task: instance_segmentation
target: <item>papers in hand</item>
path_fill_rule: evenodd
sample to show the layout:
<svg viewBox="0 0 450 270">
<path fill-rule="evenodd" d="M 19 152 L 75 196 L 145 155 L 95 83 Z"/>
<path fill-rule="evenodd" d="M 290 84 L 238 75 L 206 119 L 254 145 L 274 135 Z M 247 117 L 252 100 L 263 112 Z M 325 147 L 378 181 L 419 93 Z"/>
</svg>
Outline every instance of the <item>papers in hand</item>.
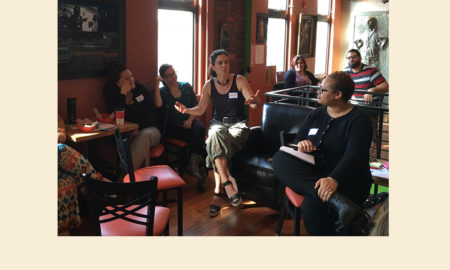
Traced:
<svg viewBox="0 0 450 270">
<path fill-rule="evenodd" d="M 302 152 L 300 152 L 289 147 L 283 146 L 281 146 L 280 149 L 282 151 L 292 155 L 304 161 L 313 165 L 315 165 L 314 155 L 313 157 L 313 155 Z"/>
</svg>

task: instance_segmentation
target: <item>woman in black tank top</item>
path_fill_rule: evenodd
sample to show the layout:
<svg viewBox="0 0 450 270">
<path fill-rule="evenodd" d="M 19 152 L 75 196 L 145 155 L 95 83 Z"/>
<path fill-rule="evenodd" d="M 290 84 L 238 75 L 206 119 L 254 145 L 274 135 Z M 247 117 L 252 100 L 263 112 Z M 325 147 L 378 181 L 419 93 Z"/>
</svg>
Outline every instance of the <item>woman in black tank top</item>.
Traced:
<svg viewBox="0 0 450 270">
<path fill-rule="evenodd" d="M 206 82 L 202 90 L 202 95 L 199 103 L 196 107 L 188 108 L 179 102 L 175 106 L 179 112 L 198 116 L 203 114 L 206 110 L 211 99 L 213 104 L 213 115 L 208 132 L 208 138 L 206 141 L 206 147 L 208 155 L 206 159 L 207 166 L 214 169 L 215 175 L 216 185 L 212 202 L 210 206 L 209 215 L 216 216 L 221 213 L 222 195 L 221 190 L 230 199 L 230 203 L 236 207 L 241 203 L 241 198 L 238 192 L 235 180 L 228 172 L 228 160 L 245 145 L 249 132 L 247 124 L 247 117 L 245 113 L 245 104 L 248 104 L 251 108 L 256 109 L 259 105 L 258 90 L 255 95 L 247 81 L 243 76 L 229 73 L 229 53 L 222 49 L 213 52 L 210 56 L 210 74 L 213 78 Z"/>
</svg>

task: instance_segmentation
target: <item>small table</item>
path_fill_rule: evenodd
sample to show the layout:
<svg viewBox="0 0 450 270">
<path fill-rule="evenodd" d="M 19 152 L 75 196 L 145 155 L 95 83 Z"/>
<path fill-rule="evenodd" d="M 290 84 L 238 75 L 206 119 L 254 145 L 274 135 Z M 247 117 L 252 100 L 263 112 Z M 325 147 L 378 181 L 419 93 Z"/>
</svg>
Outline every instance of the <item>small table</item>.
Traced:
<svg viewBox="0 0 450 270">
<path fill-rule="evenodd" d="M 374 189 L 374 193 L 377 194 L 378 192 L 378 185 L 389 187 L 389 170 L 385 168 L 381 168 L 379 169 L 370 169 L 371 171 L 373 181 L 375 185 Z"/>
<path fill-rule="evenodd" d="M 81 131 L 77 128 L 75 124 L 66 125 L 66 136 L 67 140 L 74 143 L 87 142 L 87 154 L 89 161 L 93 164 L 94 168 L 100 169 L 101 165 L 99 155 L 96 150 L 97 150 L 97 139 L 110 136 L 115 134 L 114 128 L 118 126 L 121 133 L 127 132 L 131 132 L 139 128 L 138 124 L 130 122 L 125 121 L 124 125 L 117 126 L 117 125 L 105 123 L 100 123 L 98 128 L 90 132 L 85 132 Z M 113 166 L 117 169 L 117 165 Z"/>
<path fill-rule="evenodd" d="M 79 142 L 88 141 L 108 136 L 114 135 L 114 128 L 117 126 L 113 124 L 100 123 L 100 128 L 96 129 L 91 132 L 85 132 L 81 131 L 77 128 L 75 124 L 66 125 L 66 135 L 67 139 L 73 142 Z M 126 121 L 123 125 L 118 126 L 121 133 L 126 132 L 137 130 L 139 128 L 138 124 Z"/>
</svg>

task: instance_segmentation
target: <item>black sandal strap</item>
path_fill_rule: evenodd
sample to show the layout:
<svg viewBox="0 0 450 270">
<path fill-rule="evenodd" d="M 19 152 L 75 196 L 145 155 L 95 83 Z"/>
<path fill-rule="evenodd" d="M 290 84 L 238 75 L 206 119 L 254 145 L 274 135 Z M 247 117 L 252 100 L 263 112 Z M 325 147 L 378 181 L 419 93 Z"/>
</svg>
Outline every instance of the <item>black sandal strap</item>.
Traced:
<svg viewBox="0 0 450 270">
<path fill-rule="evenodd" d="M 229 180 L 225 181 L 227 182 L 222 183 L 222 186 L 225 187 L 228 185 L 229 185 L 233 183 Z"/>
<path fill-rule="evenodd" d="M 236 199 L 240 199 L 241 197 L 239 193 L 237 193 L 235 194 L 229 198 L 230 201 L 234 203 L 235 202 Z M 236 201 L 237 203 L 239 200 Z"/>
</svg>

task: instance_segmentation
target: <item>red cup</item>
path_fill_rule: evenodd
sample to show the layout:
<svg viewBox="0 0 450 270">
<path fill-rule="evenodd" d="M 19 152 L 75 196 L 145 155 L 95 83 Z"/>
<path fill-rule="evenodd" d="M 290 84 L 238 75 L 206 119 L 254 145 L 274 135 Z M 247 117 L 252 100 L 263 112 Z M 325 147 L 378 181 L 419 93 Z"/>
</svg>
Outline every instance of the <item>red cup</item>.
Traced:
<svg viewBox="0 0 450 270">
<path fill-rule="evenodd" d="M 119 111 L 115 111 L 116 125 L 124 125 L 124 119 L 125 111 L 123 110 L 117 110 Z"/>
</svg>

